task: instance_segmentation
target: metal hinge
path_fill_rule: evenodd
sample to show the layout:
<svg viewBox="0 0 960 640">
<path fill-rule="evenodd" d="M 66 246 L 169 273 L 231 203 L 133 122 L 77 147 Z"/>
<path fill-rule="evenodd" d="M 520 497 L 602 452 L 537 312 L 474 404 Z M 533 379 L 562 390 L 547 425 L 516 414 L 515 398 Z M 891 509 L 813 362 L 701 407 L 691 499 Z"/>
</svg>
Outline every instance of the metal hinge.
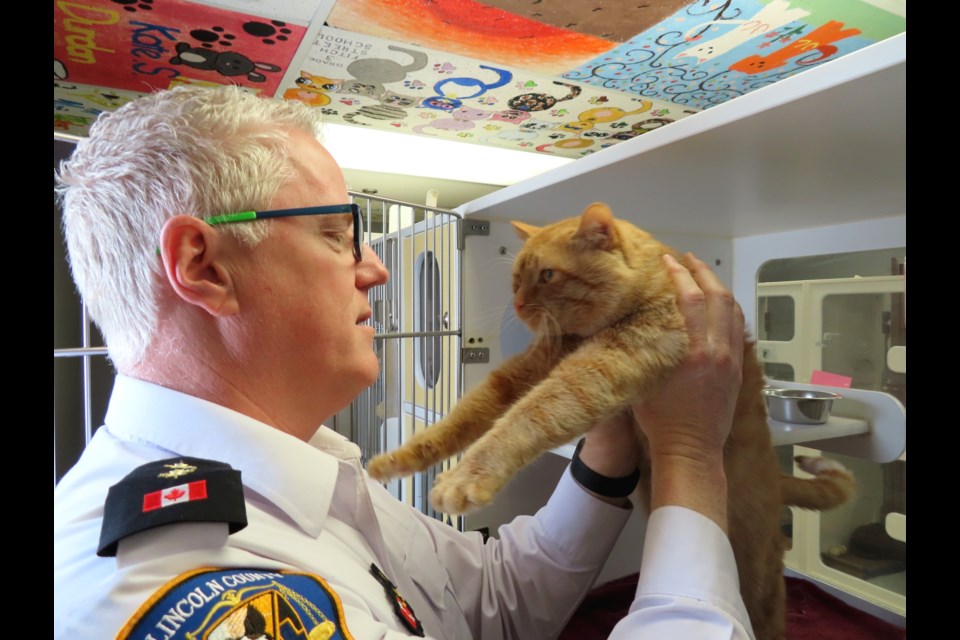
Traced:
<svg viewBox="0 0 960 640">
<path fill-rule="evenodd" d="M 485 220 L 469 219 L 464 219 L 463 224 L 464 236 L 475 235 L 490 236 L 490 222 Z"/>
<path fill-rule="evenodd" d="M 459 249 L 465 249 L 465 238 L 468 236 L 490 236 L 490 222 L 485 220 L 471 219 L 464 218 L 461 222 L 461 231 L 459 239 Z"/>
</svg>

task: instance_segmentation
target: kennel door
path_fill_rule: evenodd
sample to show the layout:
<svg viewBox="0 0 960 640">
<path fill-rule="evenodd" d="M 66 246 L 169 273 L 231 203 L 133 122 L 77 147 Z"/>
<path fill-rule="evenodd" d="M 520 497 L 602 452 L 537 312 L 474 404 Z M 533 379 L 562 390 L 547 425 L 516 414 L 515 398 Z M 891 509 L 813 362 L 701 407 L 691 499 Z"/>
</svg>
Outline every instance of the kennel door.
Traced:
<svg viewBox="0 0 960 640">
<path fill-rule="evenodd" d="M 350 436 L 360 445 L 364 464 L 377 454 L 397 448 L 414 434 L 429 427 L 448 412 L 461 393 L 462 376 L 461 345 L 461 219 L 458 214 L 440 209 L 385 199 L 364 196 L 355 198 L 367 217 L 368 242 L 391 273 L 388 283 L 371 291 L 370 298 L 374 313 L 375 347 L 381 366 L 380 378 L 353 403 L 351 422 L 355 430 Z M 399 499 L 438 519 L 446 519 L 431 508 L 427 498 L 436 475 L 456 462 L 449 460 L 421 473 L 387 483 L 388 490 Z"/>
</svg>

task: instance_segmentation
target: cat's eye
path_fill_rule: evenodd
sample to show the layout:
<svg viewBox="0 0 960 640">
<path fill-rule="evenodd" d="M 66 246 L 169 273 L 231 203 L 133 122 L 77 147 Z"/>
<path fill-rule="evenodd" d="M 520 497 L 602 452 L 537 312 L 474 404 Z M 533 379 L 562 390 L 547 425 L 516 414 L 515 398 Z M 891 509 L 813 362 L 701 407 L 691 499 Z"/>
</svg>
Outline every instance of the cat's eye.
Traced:
<svg viewBox="0 0 960 640">
<path fill-rule="evenodd" d="M 547 283 L 552 279 L 554 275 L 554 271 L 551 269 L 545 269 L 540 272 L 540 281 L 543 283 Z"/>
</svg>

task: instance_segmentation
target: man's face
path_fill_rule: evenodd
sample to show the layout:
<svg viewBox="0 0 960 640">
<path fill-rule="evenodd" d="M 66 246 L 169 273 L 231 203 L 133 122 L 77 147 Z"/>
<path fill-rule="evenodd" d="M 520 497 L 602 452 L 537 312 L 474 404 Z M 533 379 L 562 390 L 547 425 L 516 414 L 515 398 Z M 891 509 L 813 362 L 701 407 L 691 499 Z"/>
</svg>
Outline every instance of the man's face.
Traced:
<svg viewBox="0 0 960 640">
<path fill-rule="evenodd" d="M 320 412 L 319 419 L 325 419 L 351 402 L 358 393 L 375 381 L 380 367 L 372 346 L 374 328 L 358 324 L 368 319 L 371 313 L 367 294 L 370 288 L 387 282 L 387 269 L 369 248 L 365 248 L 362 262 L 356 263 L 352 247 L 353 230 L 351 214 L 279 218 L 270 222 L 274 227 L 269 237 L 247 252 L 238 269 L 241 317 L 247 309 L 250 333 L 242 340 L 253 352 L 259 373 L 286 398 L 312 415 Z M 279 209 L 348 203 L 349 199 L 341 170 L 327 151 L 310 135 L 295 130 L 288 141 L 297 176 L 281 189 L 268 208 Z"/>
</svg>

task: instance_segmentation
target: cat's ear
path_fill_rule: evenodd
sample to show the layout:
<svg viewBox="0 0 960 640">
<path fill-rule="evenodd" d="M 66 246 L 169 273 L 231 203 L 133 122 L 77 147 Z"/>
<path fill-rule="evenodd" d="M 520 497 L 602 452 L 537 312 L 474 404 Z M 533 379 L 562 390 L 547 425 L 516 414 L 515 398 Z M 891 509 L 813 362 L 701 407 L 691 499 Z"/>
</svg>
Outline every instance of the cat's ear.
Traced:
<svg viewBox="0 0 960 640">
<path fill-rule="evenodd" d="M 511 223 L 514 228 L 517 235 L 521 240 L 526 240 L 539 232 L 542 228 L 517 221 L 512 221 Z"/>
<path fill-rule="evenodd" d="M 573 238 L 585 241 L 588 246 L 603 250 L 609 250 L 614 246 L 616 238 L 616 231 L 613 214 L 609 206 L 601 202 L 595 202 L 587 207 L 582 214 L 579 228 Z"/>
</svg>

